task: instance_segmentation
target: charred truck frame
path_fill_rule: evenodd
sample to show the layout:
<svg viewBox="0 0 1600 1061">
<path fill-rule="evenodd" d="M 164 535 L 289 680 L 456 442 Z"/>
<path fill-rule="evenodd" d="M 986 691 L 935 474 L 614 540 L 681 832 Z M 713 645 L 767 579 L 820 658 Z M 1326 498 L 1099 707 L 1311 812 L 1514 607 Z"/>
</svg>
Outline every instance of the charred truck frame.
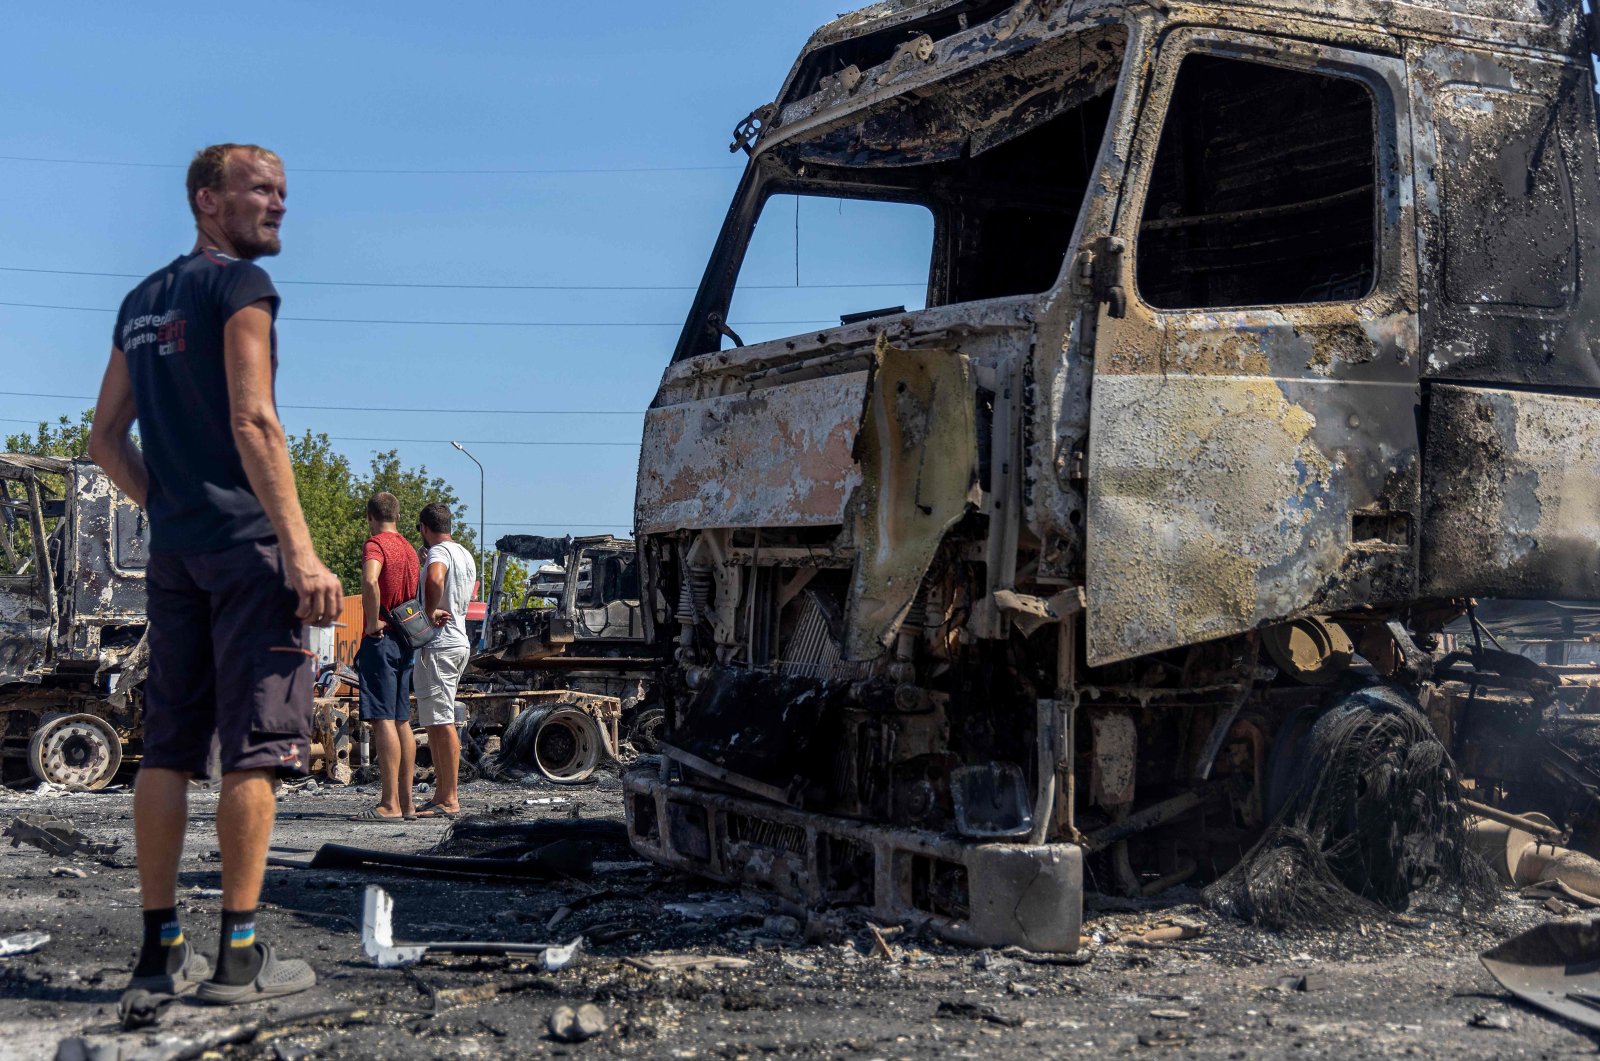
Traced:
<svg viewBox="0 0 1600 1061">
<path fill-rule="evenodd" d="M 560 783 L 586 782 L 602 762 L 619 758 L 624 739 L 636 750 L 651 751 L 664 714 L 652 701 L 652 680 L 658 667 L 657 653 L 645 634 L 635 542 L 604 535 L 560 539 L 510 534 L 499 539 L 487 606 L 486 649 L 473 658 L 471 667 L 483 677 L 474 690 L 463 689 L 459 698 L 472 711 L 472 742 L 485 748 L 495 739 L 514 761 L 531 762 L 545 778 Z M 563 564 L 561 587 L 547 599 L 535 572 L 516 600 L 501 590 L 510 558 L 533 562 L 554 558 Z"/>
<path fill-rule="evenodd" d="M 890 918 L 927 918 L 953 939 L 1069 951 L 1077 945 L 1086 870 L 1102 889 L 1147 890 L 1226 864 L 1263 820 L 1272 743 L 1329 679 L 1355 665 L 1424 693 L 1435 633 L 1474 597 L 1600 597 L 1600 362 L 1595 298 L 1597 151 L 1588 25 L 1571 0 L 1220 3 L 892 0 L 841 18 L 812 37 L 774 104 L 756 110 L 735 134 L 750 161 L 645 424 L 635 511 L 649 635 L 671 657 L 663 675 L 669 718 L 661 766 L 626 777 L 632 842 L 649 857 L 721 879 L 758 884 L 805 903 L 861 903 Z M 777 341 L 741 346 L 726 317 L 752 229 L 773 194 L 922 203 L 935 218 L 926 310 L 876 315 Z"/>
<path fill-rule="evenodd" d="M 122 763 L 124 742 L 138 732 L 137 688 L 144 675 L 146 524 L 143 512 L 92 462 L 0 453 L 0 706 L 6 758 L 26 758 L 32 774 L 41 780 L 96 789 L 108 785 Z"/>
<path fill-rule="evenodd" d="M 0 453 L 0 720 L 1 750 L 7 768 L 23 760 L 38 781 L 92 790 L 108 787 L 123 766 L 142 753 L 142 685 L 147 672 L 146 515 L 93 461 Z M 353 698 L 318 697 L 309 756 L 313 770 L 335 780 L 348 780 Z"/>
</svg>

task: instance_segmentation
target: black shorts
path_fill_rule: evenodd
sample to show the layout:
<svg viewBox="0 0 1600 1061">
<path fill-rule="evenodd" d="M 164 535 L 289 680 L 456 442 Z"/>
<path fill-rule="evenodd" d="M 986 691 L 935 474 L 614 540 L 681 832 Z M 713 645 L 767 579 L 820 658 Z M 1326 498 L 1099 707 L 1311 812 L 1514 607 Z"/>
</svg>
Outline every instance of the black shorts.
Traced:
<svg viewBox="0 0 1600 1061">
<path fill-rule="evenodd" d="M 305 627 L 296 616 L 297 596 L 288 583 L 276 541 L 268 538 L 205 554 L 152 554 L 147 567 L 150 667 L 144 697 L 142 765 L 206 776 L 213 732 L 219 737 L 222 773 L 270 768 L 290 777 L 308 772 L 315 660 L 305 650 Z"/>
</svg>

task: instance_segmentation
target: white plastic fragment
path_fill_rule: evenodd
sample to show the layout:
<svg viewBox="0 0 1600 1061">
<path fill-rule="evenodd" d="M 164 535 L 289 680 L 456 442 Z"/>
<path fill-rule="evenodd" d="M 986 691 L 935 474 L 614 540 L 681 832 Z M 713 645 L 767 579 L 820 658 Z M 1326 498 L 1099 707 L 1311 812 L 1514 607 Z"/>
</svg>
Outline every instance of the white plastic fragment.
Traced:
<svg viewBox="0 0 1600 1061">
<path fill-rule="evenodd" d="M 24 932 L 0 939 L 0 958 L 24 955 L 38 950 L 45 946 L 52 938 L 49 934 L 40 932 Z"/>
<path fill-rule="evenodd" d="M 366 889 L 363 903 L 362 938 L 364 952 L 382 969 L 411 964 L 419 960 L 427 950 L 426 946 L 395 946 L 392 922 L 393 900 L 383 888 L 370 884 Z"/>
<path fill-rule="evenodd" d="M 564 946 L 546 948 L 540 958 L 544 969 L 550 972 L 558 971 L 572 962 L 582 949 L 583 938 L 579 936 Z"/>
</svg>

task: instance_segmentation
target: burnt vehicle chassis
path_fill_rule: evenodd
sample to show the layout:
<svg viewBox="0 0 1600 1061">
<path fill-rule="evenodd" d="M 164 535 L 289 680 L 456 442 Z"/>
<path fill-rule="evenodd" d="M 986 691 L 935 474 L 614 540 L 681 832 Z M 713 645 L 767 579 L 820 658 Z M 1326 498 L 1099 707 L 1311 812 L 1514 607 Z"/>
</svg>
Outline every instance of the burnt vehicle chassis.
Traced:
<svg viewBox="0 0 1600 1061">
<path fill-rule="evenodd" d="M 626 776 L 631 838 L 647 857 L 726 881 L 768 886 L 804 904 L 858 903 L 892 919 L 925 919 L 956 940 L 1064 951 L 1077 948 L 1086 873 L 1098 888 L 1136 894 L 1218 875 L 1259 835 L 1274 802 L 1273 775 L 1317 713 L 1357 679 L 1389 682 L 1448 714 L 1432 670 L 1499 672 L 1496 658 L 1449 659 L 1439 632 L 1476 597 L 1596 599 L 1600 590 L 1600 375 L 1592 288 L 1597 153 L 1588 27 L 1577 3 L 1465 0 L 1376 8 L 1336 0 L 1164 5 L 908 0 L 876 4 L 817 31 L 773 104 L 751 113 L 735 136 L 751 159 L 645 426 L 636 504 L 649 636 L 671 656 L 662 681 L 669 722 L 659 766 Z M 872 314 L 813 333 L 742 347 L 726 320 L 741 262 L 763 205 L 775 193 L 923 203 L 936 217 L 926 310 Z"/>
<path fill-rule="evenodd" d="M 35 778 L 94 789 L 109 785 L 122 763 L 125 743 L 138 753 L 138 687 L 144 675 L 145 587 L 145 524 L 142 512 L 92 462 L 6 453 L 0 456 L 0 636 L 0 716 L 4 722 L 3 754 L 8 767 L 25 762 Z"/>
<path fill-rule="evenodd" d="M 543 776 L 560 784 L 586 781 L 602 761 L 618 759 L 625 740 L 633 751 L 653 752 L 664 714 L 654 699 L 654 679 L 660 663 L 656 648 L 645 638 L 635 543 L 604 534 L 555 539 L 510 534 L 496 542 L 497 556 L 487 608 L 485 648 L 473 657 L 469 681 L 459 697 L 472 716 L 468 745 L 483 754 L 490 748 L 502 749 L 501 763 L 509 759 L 511 741 Z M 509 558 L 533 561 L 560 559 L 564 573 L 560 588 L 548 598 L 532 578 L 522 596 L 514 599 L 502 590 Z"/>
<path fill-rule="evenodd" d="M 0 453 L 0 735 L 0 762 L 8 775 L 25 770 L 39 781 L 92 790 L 105 788 L 141 754 L 142 687 L 147 668 L 145 571 L 147 522 L 144 513 L 92 461 Z M 348 780 L 350 706 L 335 697 L 317 699 L 310 755 L 312 770 L 335 780 Z"/>
</svg>

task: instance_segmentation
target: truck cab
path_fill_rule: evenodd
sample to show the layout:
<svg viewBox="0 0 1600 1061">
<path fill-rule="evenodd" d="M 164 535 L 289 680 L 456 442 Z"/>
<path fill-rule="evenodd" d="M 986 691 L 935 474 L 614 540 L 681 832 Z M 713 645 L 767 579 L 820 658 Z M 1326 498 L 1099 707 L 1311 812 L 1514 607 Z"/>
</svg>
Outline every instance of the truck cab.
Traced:
<svg viewBox="0 0 1600 1061">
<path fill-rule="evenodd" d="M 715 878 L 770 887 L 798 901 L 860 903 L 887 917 L 929 919 L 952 939 L 1060 951 L 1077 947 L 1085 859 L 1102 857 L 1123 891 L 1209 864 L 1264 814 L 1264 755 L 1286 720 L 1352 665 L 1402 681 L 1468 597 L 1595 599 L 1600 593 L 1600 348 L 1595 300 L 1597 153 L 1589 24 L 1578 3 L 1476 0 L 1377 6 L 1339 0 L 1143 5 L 1048 0 L 888 0 L 817 30 L 773 101 L 740 122 L 733 144 L 749 161 L 645 424 L 635 508 L 647 635 L 666 653 L 662 765 L 627 776 L 631 837 L 644 855 Z M 926 221 L 925 284 L 900 307 L 843 306 L 838 324 L 744 342 L 739 309 L 761 285 L 746 261 L 770 231 L 785 232 L 816 201 L 866 219 L 900 208 Z M 1229 821 L 1212 841 L 1193 823 L 1207 813 Z"/>
</svg>

